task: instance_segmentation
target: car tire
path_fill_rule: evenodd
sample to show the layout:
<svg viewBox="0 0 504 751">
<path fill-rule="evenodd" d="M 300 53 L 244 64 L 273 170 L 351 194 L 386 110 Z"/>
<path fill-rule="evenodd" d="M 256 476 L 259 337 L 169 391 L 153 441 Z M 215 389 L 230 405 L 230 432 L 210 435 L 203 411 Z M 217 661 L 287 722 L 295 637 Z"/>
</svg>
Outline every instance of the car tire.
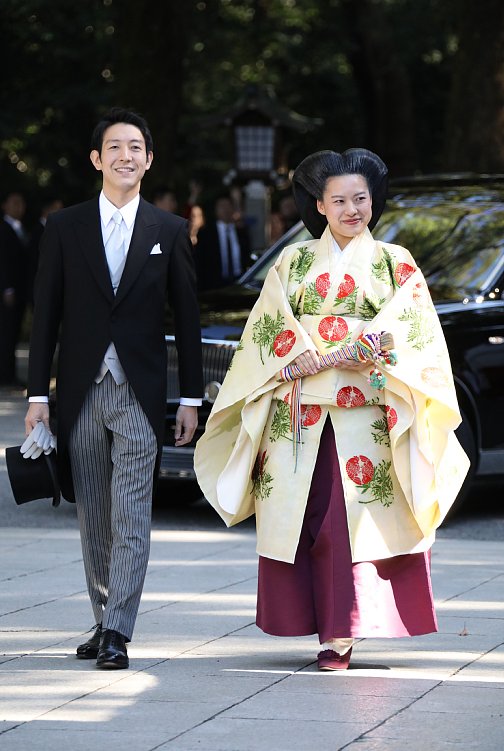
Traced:
<svg viewBox="0 0 504 751">
<path fill-rule="evenodd" d="M 457 497 L 446 517 L 448 519 L 456 515 L 462 508 L 467 499 L 472 486 L 476 471 L 477 459 L 477 447 L 472 426 L 465 413 L 461 411 L 462 422 L 456 430 L 455 433 L 462 447 L 470 460 L 470 466 L 468 472 Z"/>
<path fill-rule="evenodd" d="M 179 506 L 194 503 L 201 499 L 203 494 L 196 480 L 175 480 L 166 481 L 158 484 L 155 495 L 154 502 L 160 505 L 168 505 Z"/>
</svg>

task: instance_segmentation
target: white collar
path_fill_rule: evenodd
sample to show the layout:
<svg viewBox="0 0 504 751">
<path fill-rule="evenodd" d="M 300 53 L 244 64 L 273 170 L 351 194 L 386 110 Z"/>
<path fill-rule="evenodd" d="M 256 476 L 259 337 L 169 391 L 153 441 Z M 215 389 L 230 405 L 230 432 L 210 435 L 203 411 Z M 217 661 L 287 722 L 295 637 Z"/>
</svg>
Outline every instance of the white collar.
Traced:
<svg viewBox="0 0 504 751">
<path fill-rule="evenodd" d="M 140 195 L 138 194 L 129 202 L 119 209 L 108 199 L 102 190 L 99 197 L 99 207 L 101 219 L 104 227 L 107 227 L 114 213 L 119 210 L 129 231 L 134 223 L 140 200 Z"/>
<path fill-rule="evenodd" d="M 22 225 L 21 221 L 14 218 L 9 215 L 5 214 L 4 215 L 4 220 L 16 231 L 20 231 L 18 230 L 22 229 Z"/>
</svg>

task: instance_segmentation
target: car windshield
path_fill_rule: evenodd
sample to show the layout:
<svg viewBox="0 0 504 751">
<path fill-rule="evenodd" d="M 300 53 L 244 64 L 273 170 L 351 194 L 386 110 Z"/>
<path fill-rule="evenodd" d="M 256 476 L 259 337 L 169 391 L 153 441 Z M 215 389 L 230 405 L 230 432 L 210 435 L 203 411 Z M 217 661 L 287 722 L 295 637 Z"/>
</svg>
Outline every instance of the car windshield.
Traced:
<svg viewBox="0 0 504 751">
<path fill-rule="evenodd" d="M 379 223 L 373 233 L 376 239 L 403 246 L 411 252 L 426 278 L 435 298 L 459 300 L 465 297 L 474 297 L 488 290 L 504 270 L 504 207 L 498 194 L 478 194 L 477 190 L 464 193 L 447 191 L 428 194 L 407 195 L 401 194 L 390 199 Z M 268 271 L 284 247 L 313 238 L 300 222 L 293 230 L 266 252 L 246 274 L 242 281 L 247 285 L 260 290 Z"/>
<path fill-rule="evenodd" d="M 376 238 L 403 246 L 409 249 L 429 283 L 429 287 L 441 293 L 444 299 L 458 299 L 462 296 L 475 296 L 487 289 L 502 271 L 504 263 L 504 209 L 499 206 L 479 206 L 458 203 L 428 208 L 418 206 L 406 208 L 392 204 L 382 218 L 375 233 Z"/>
</svg>

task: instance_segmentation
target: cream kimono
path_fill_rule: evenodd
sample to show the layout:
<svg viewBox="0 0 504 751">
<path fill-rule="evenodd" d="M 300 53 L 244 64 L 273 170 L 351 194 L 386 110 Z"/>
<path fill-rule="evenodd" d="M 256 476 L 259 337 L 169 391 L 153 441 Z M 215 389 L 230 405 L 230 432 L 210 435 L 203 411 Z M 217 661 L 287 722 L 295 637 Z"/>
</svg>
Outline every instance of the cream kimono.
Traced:
<svg viewBox="0 0 504 751">
<path fill-rule="evenodd" d="M 423 277 L 407 249 L 374 240 L 368 229 L 352 240 L 339 258 L 328 227 L 320 239 L 287 247 L 270 270 L 244 330 L 243 335 L 195 453 L 195 467 L 201 490 L 229 527 L 256 513 L 258 554 L 286 562 L 294 561 L 323 426 L 329 417 L 334 430 L 344 492 L 353 561 L 376 560 L 429 549 L 435 532 L 455 499 L 470 465 L 453 432 L 460 420 L 449 358 L 442 330 Z M 330 368 L 301 380 L 301 445 L 294 457 L 290 415 L 291 383 L 278 383 L 278 372 L 308 348 L 323 354 L 355 340 L 361 333 L 377 333 L 392 332 L 398 363 L 379 367 L 386 377 L 385 389 L 377 390 L 369 384 L 370 363 L 358 369 Z"/>
</svg>

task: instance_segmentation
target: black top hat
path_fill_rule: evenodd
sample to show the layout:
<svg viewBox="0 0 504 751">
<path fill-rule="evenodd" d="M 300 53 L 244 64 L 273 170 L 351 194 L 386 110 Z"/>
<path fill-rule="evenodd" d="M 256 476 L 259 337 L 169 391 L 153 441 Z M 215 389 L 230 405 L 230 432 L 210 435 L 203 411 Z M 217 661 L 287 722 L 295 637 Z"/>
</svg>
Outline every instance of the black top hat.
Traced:
<svg viewBox="0 0 504 751">
<path fill-rule="evenodd" d="M 317 210 L 317 199 L 321 200 L 328 179 L 332 177 L 351 174 L 358 174 L 365 177 L 372 197 L 372 216 L 368 226 L 370 230 L 374 228 L 383 211 L 386 199 L 388 170 L 383 161 L 373 152 L 360 148 L 353 148 L 340 153 L 329 150 L 315 152 L 304 159 L 295 170 L 293 177 L 293 192 L 299 212 L 304 224 L 315 238 L 320 238 L 327 225 L 327 218 Z"/>
<path fill-rule="evenodd" d="M 57 460 L 55 450 L 47 455 L 43 454 L 36 459 L 25 459 L 20 451 L 20 446 L 5 448 L 6 460 L 9 478 L 15 501 L 19 505 L 34 500 L 46 498 L 52 498 L 52 505 L 56 507 L 60 505 L 60 489 L 57 471 Z"/>
</svg>

